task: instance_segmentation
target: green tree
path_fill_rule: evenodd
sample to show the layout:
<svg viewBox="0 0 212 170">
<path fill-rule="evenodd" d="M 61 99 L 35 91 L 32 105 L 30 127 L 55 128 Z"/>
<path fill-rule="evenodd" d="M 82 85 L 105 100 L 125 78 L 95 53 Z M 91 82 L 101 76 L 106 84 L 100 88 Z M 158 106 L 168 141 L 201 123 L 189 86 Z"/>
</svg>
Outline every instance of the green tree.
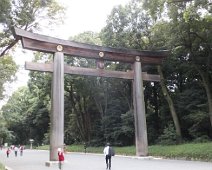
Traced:
<svg viewBox="0 0 212 170">
<path fill-rule="evenodd" d="M 62 21 L 63 11 L 64 13 L 64 8 L 57 3 L 53 0 L 44 1 L 36 0 L 2 0 L 0 3 L 0 57 L 4 56 L 4 58 L 1 58 L 0 65 L 0 72 L 1 70 L 0 79 L 0 101 L 3 97 L 4 88 L 4 84 L 13 80 L 15 80 L 15 74 L 18 68 L 12 58 L 8 56 L 9 50 L 19 41 L 12 37 L 13 28 L 16 27 L 24 29 L 30 31 L 41 28 L 42 27 L 41 23 L 47 22 L 51 25 L 57 21 Z M 10 135 L 8 133 L 8 138 Z"/>
<path fill-rule="evenodd" d="M 28 87 L 21 88 L 14 93 L 10 98 L 6 105 L 3 106 L 2 111 L 4 117 L 7 124 L 8 129 L 13 132 L 14 138 L 13 142 L 17 144 L 27 144 L 30 138 L 34 139 L 36 144 L 41 144 L 44 138 L 44 134 L 48 134 L 49 124 L 50 102 L 51 82 L 51 78 L 50 74 L 35 72 L 30 72 L 30 78 L 28 82 Z M 43 57 L 41 53 L 36 53 L 35 58 L 36 61 L 41 60 L 50 60 L 49 56 L 44 55 Z"/>
<path fill-rule="evenodd" d="M 7 126 L 6 121 L 5 121 L 3 116 L 1 112 L 0 119 L 1 117 L 0 122 L 0 145 L 2 145 L 6 142 L 11 142 L 14 137 L 11 131 L 8 130 Z"/>
<path fill-rule="evenodd" d="M 165 78 L 173 85 L 177 85 L 176 93 L 179 89 L 181 93 L 182 93 L 189 81 L 193 81 L 194 84 L 197 81 L 202 81 L 205 88 L 206 93 L 208 101 L 209 115 L 211 121 L 211 93 L 210 89 L 211 83 L 211 46 L 210 48 L 211 40 L 210 36 L 211 32 L 211 17 L 210 13 L 211 9 L 210 2 L 206 0 L 207 1 L 158 1 L 160 7 L 160 10 L 156 5 L 155 9 L 151 11 L 151 5 L 146 4 L 146 8 L 163 21 L 155 25 L 157 26 L 153 28 L 155 33 L 154 40 L 158 45 L 163 44 L 167 46 L 172 53 L 172 60 L 177 64 L 173 65 L 175 69 L 174 73 L 169 74 L 171 79 Z M 175 106 L 173 107 L 173 102 L 171 98 L 168 99 L 169 94 L 164 85 L 164 92 L 167 96 L 167 101 L 170 101 L 172 104 L 172 108 L 175 108 L 177 103 L 175 100 Z M 164 10 L 168 14 L 166 21 L 161 18 L 161 16 L 165 15 Z"/>
<path fill-rule="evenodd" d="M 211 29 L 212 23 L 212 15 L 208 13 L 208 14 L 205 15 L 201 13 L 194 12 L 201 8 L 204 4 L 205 3 L 197 3 L 193 5 L 191 4 L 186 8 L 183 16 L 184 22 L 187 28 L 185 33 L 187 36 L 186 42 L 187 44 L 188 53 L 190 54 L 189 58 L 191 62 L 192 63 L 199 74 L 201 78 L 202 83 L 205 89 L 208 101 L 207 103 L 208 105 L 208 111 L 210 119 L 211 125 L 212 128 L 212 93 L 211 89 L 212 85 L 211 67 L 212 63 L 212 48 L 211 50 L 212 37 L 211 39 L 212 33 Z M 207 9 L 206 7 L 205 10 Z"/>
<path fill-rule="evenodd" d="M 7 83 L 11 82 L 11 81 L 15 80 L 15 74 L 18 68 L 18 67 L 15 63 L 11 56 L 5 56 L 5 57 L 0 59 L 0 70 L 1 74 L 0 75 L 0 100 L 3 99 L 4 95 L 3 93 L 5 89 L 4 84 Z"/>
<path fill-rule="evenodd" d="M 25 119 L 27 112 L 26 112 L 28 103 L 28 99 L 26 94 L 27 90 L 27 88 L 21 88 L 13 94 L 8 101 L 7 104 L 2 107 L 2 113 L 6 122 L 7 128 L 8 126 L 9 131 L 11 131 L 14 136 L 13 141 L 9 141 L 15 144 L 22 144 L 23 141 L 26 145 L 26 141 L 28 134 L 28 129 L 25 123 Z"/>
<path fill-rule="evenodd" d="M 30 93 L 31 103 L 29 104 L 27 112 L 28 112 L 28 116 L 26 118 L 30 128 L 29 138 L 33 138 L 37 144 L 41 144 L 44 143 L 48 144 L 49 140 L 49 127 L 50 123 L 51 103 L 51 91 L 52 75 L 51 73 L 32 71 L 29 73 L 30 78 L 28 82 L 28 86 Z M 53 56 L 48 54 L 45 54 L 37 52 L 34 57 L 35 57 L 34 61 L 37 62 L 52 62 L 53 58 Z"/>
<path fill-rule="evenodd" d="M 16 27 L 21 28 L 25 30 L 31 31 L 39 28 L 40 27 L 42 22 L 44 23 L 44 21 L 51 25 L 57 21 L 62 21 L 62 16 L 64 9 L 65 8 L 61 6 L 54 0 L 49 0 L 45 1 L 41 0 L 4 0 L 0 2 L 0 27 L 1 25 L 0 34 L 0 55 L 1 57 L 5 55 L 18 41 L 18 40 L 13 38 L 12 35 L 13 28 Z"/>
</svg>

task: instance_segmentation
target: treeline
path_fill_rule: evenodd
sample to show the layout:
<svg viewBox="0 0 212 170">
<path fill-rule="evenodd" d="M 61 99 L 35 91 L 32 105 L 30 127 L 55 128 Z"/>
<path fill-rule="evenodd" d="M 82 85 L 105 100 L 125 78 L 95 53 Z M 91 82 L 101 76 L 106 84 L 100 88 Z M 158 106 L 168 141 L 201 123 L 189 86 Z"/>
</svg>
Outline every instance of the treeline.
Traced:
<svg viewBox="0 0 212 170">
<path fill-rule="evenodd" d="M 73 40 L 106 46 L 128 48 L 142 50 L 170 50 L 168 57 L 164 62 L 162 66 L 156 66 L 144 65 L 142 68 L 144 72 L 161 75 L 161 82 L 144 82 L 144 92 L 148 137 L 149 144 L 174 144 L 186 141 L 207 141 L 212 139 L 212 31 L 212 8 L 209 0 L 177 1 L 166 0 L 148 1 L 143 1 L 133 0 L 125 6 L 116 6 L 108 17 L 107 24 L 100 33 L 86 32 L 70 39 Z M 86 143 L 94 146 L 103 145 L 107 140 L 115 145 L 119 146 L 134 145 L 134 122 L 132 92 L 132 81 L 126 80 L 109 78 L 93 77 L 69 75 L 65 75 L 65 144 L 80 143 Z M 30 78 L 28 82 L 28 86 L 20 89 L 14 93 L 7 103 L 2 109 L 3 118 L 6 122 L 9 135 L 2 137 L 5 142 L 9 141 L 15 144 L 27 144 L 29 139 L 33 138 L 36 144 L 49 144 L 49 133 L 51 105 L 51 82 L 52 76 L 50 73 L 30 72 Z M 95 60 L 66 56 L 65 63 L 71 66 L 89 67 L 96 68 Z M 125 63 L 113 62 L 105 62 L 105 69 L 126 71 L 131 69 L 131 65 Z M 41 61 L 51 62 L 53 56 L 40 53 L 35 53 L 35 62 Z"/>
</svg>

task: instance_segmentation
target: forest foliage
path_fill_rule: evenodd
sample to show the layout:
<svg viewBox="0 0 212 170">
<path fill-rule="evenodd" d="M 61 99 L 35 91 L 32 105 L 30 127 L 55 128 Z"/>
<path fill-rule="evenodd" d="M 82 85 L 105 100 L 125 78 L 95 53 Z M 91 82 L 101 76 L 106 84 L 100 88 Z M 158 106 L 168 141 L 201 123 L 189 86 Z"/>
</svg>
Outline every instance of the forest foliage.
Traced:
<svg viewBox="0 0 212 170">
<path fill-rule="evenodd" d="M 212 5 L 210 0 L 204 0 L 200 1 L 196 0 L 187 1 L 161 0 L 154 1 L 146 0 L 133 0 L 125 6 L 118 6 L 114 7 L 107 19 L 107 23 L 100 33 L 85 32 L 69 39 L 90 44 L 95 44 L 119 48 L 125 48 L 141 50 L 169 50 L 169 55 L 164 61 L 162 65 L 157 67 L 148 65 L 143 66 L 143 71 L 154 74 L 158 74 L 162 77 L 160 82 L 144 82 L 144 92 L 148 138 L 149 144 L 177 144 L 185 141 L 202 142 L 212 140 L 212 28 Z M 65 75 L 64 89 L 65 89 L 65 144 L 84 143 L 94 146 L 104 145 L 108 141 L 117 146 L 125 146 L 134 145 L 135 142 L 132 88 L 132 82 L 128 80 L 109 78 L 69 75 Z M 0 136 L 3 142 L 10 142 L 16 144 L 27 144 L 32 137 L 38 145 L 49 143 L 49 133 L 51 106 L 51 87 L 52 77 L 51 73 L 34 72 L 30 72 L 29 77 L 28 86 L 21 88 L 12 95 L 7 104 L 3 106 L 1 113 L 2 119 L 8 133 L 6 136 Z M 65 56 L 65 63 L 72 66 L 95 68 L 96 65 L 94 60 L 79 57 Z M 105 69 L 125 71 L 131 68 L 130 64 L 114 62 L 105 62 Z M 35 53 L 35 61 L 51 62 L 53 58 L 51 54 Z"/>
</svg>

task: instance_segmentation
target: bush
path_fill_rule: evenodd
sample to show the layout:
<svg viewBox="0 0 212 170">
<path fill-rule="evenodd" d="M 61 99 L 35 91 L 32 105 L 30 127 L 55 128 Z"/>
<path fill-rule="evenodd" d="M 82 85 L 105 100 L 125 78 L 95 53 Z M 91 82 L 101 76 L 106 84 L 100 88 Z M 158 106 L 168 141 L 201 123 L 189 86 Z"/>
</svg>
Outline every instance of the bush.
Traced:
<svg viewBox="0 0 212 170">
<path fill-rule="evenodd" d="M 158 141 L 158 143 L 162 145 L 171 145 L 176 144 L 177 138 L 176 132 L 174 127 L 173 124 L 169 124 L 168 127 L 165 128 L 162 135 L 158 138 L 159 143 Z"/>
<path fill-rule="evenodd" d="M 203 135 L 203 136 L 198 137 L 192 141 L 195 143 L 203 143 L 211 141 L 210 140 L 208 136 L 207 135 Z"/>
</svg>

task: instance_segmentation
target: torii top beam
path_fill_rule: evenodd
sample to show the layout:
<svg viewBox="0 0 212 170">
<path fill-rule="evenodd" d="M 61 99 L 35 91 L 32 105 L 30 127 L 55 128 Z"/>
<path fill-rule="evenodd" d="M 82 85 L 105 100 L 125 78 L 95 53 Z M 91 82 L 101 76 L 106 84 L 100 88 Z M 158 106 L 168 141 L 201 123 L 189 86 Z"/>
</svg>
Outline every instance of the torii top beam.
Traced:
<svg viewBox="0 0 212 170">
<path fill-rule="evenodd" d="M 17 28 L 14 29 L 14 34 L 15 38 L 20 39 L 22 43 L 23 47 L 23 48 L 33 50 L 44 52 L 53 53 L 60 51 L 67 55 L 76 56 L 95 59 L 99 59 L 111 61 L 118 61 L 123 62 L 134 63 L 137 59 L 141 59 L 142 64 L 161 64 L 163 59 L 168 55 L 166 51 L 141 51 L 129 49 L 121 49 L 115 48 L 105 47 L 94 45 L 65 40 L 60 39 L 34 33 L 33 33 Z"/>
</svg>

